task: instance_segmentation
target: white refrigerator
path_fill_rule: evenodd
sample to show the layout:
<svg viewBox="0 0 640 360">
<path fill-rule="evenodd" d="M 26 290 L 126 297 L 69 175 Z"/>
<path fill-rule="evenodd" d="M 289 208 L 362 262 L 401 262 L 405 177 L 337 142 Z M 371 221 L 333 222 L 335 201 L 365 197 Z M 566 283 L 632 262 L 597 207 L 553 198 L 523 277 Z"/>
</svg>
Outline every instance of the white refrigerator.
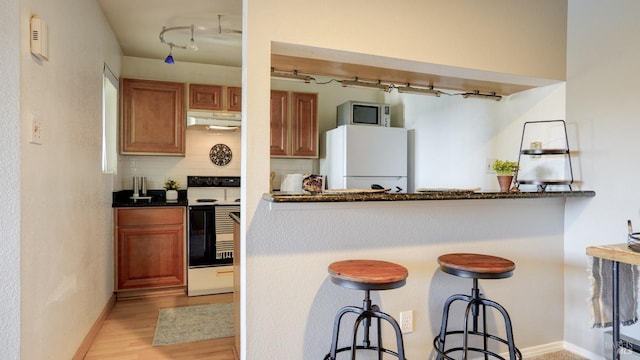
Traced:
<svg viewBox="0 0 640 360">
<path fill-rule="evenodd" d="M 321 171 L 326 174 L 327 184 L 327 189 L 370 189 L 372 184 L 376 184 L 389 189 L 393 192 L 407 192 L 407 157 L 408 149 L 407 144 L 408 134 L 406 129 L 402 128 L 356 125 L 343 125 L 326 132 L 325 141 L 325 157 L 321 162 Z"/>
</svg>

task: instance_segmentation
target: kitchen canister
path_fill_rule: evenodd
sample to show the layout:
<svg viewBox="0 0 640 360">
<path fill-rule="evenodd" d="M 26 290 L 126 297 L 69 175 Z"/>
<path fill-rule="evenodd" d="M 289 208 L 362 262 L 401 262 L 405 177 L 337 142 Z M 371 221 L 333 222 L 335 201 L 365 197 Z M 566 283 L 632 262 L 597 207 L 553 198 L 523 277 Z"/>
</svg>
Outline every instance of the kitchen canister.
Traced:
<svg viewBox="0 0 640 360">
<path fill-rule="evenodd" d="M 142 196 L 146 196 L 147 194 L 147 178 L 145 177 L 140 177 L 140 184 L 141 192 Z"/>
<path fill-rule="evenodd" d="M 133 179 L 133 197 L 139 197 L 139 192 L 140 186 L 139 177 L 134 176 Z"/>
</svg>

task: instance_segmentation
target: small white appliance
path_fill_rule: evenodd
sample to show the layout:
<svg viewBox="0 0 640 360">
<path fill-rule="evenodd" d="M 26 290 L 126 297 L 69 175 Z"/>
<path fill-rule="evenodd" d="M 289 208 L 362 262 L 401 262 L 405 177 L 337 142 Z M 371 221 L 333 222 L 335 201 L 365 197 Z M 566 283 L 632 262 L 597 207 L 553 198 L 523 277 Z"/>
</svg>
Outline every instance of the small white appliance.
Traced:
<svg viewBox="0 0 640 360">
<path fill-rule="evenodd" d="M 390 127 L 391 122 L 390 105 L 388 104 L 353 101 L 348 101 L 336 107 L 337 109 L 337 126 L 344 125 L 366 125 L 373 126 Z"/>
<path fill-rule="evenodd" d="M 321 160 L 321 171 L 326 174 L 327 184 L 327 189 L 371 189 L 373 185 L 379 185 L 384 188 L 389 188 L 393 192 L 407 192 L 407 173 L 408 131 L 403 128 L 365 126 L 353 125 L 343 125 L 326 132 L 326 157 Z"/>
</svg>

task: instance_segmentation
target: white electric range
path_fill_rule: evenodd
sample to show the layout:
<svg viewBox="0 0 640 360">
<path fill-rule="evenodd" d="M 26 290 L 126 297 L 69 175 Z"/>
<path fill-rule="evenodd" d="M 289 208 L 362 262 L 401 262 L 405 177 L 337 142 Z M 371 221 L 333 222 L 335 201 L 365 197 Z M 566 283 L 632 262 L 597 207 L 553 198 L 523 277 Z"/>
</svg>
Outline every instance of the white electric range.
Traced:
<svg viewBox="0 0 640 360">
<path fill-rule="evenodd" d="M 240 177 L 196 176 L 188 176 L 187 181 L 188 216 L 187 243 L 188 259 L 187 278 L 187 288 L 189 296 L 194 296 L 229 292 L 233 292 L 233 220 L 229 217 L 230 212 L 240 212 Z"/>
</svg>

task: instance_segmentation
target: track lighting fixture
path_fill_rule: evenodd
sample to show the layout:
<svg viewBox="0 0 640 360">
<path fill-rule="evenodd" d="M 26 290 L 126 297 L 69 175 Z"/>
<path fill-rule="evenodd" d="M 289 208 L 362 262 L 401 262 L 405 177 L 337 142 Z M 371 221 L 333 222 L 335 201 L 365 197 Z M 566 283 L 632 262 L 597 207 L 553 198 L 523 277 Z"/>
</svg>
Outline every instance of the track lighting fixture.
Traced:
<svg viewBox="0 0 640 360">
<path fill-rule="evenodd" d="M 172 53 L 173 45 L 170 45 L 170 51 L 169 55 L 165 58 L 164 62 L 168 64 L 173 64 L 175 63 L 173 58 Z"/>
<path fill-rule="evenodd" d="M 275 68 L 271 68 L 271 77 L 286 80 L 297 81 L 301 81 L 309 84 L 312 80 L 316 80 L 312 77 L 307 75 L 299 74 L 297 70 L 293 70 L 292 72 L 277 71 Z"/>
<path fill-rule="evenodd" d="M 406 93 L 423 94 L 437 96 L 435 97 L 440 97 L 441 93 L 442 92 L 438 90 L 434 90 L 433 85 L 428 88 L 420 88 L 412 87 L 411 84 L 408 84 L 404 87 L 397 87 L 397 91 L 400 93 Z"/>
<path fill-rule="evenodd" d="M 495 92 L 487 93 L 480 93 L 480 91 L 476 90 L 472 92 L 470 92 L 462 93 L 463 98 L 475 97 L 478 98 L 493 99 L 497 101 L 501 101 L 502 97 L 501 95 L 497 95 Z"/>
<path fill-rule="evenodd" d="M 208 33 L 216 35 L 224 33 L 241 34 L 243 31 L 230 29 L 223 29 L 221 23 L 221 15 L 218 15 L 218 27 L 199 26 L 192 24 L 188 26 L 163 27 L 163 28 L 159 35 L 160 43 L 170 46 L 170 53 L 165 60 L 165 63 L 174 64 L 173 57 L 171 51 L 174 48 L 186 50 L 197 51 L 198 47 L 195 40 L 196 33 Z M 190 38 L 188 42 L 176 42 L 165 39 L 167 33 L 172 31 L 176 32 L 183 36 L 187 35 L 185 31 L 190 31 Z"/>
<path fill-rule="evenodd" d="M 384 84 L 379 80 L 376 82 L 366 82 L 360 81 L 357 77 L 352 80 L 342 80 L 341 83 L 343 87 L 356 87 L 365 88 L 372 89 L 370 88 L 382 90 L 389 93 L 390 85 Z"/>
</svg>

